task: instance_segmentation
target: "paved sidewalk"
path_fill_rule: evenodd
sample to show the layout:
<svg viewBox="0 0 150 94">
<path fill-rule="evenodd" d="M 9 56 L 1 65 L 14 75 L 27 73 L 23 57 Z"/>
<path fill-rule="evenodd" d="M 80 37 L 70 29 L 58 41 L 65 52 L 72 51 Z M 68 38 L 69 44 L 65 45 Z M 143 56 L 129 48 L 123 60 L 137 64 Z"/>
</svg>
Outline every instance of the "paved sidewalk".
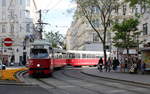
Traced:
<svg viewBox="0 0 150 94">
<path fill-rule="evenodd" d="M 130 82 L 138 83 L 141 84 L 150 85 L 150 73 L 149 75 L 147 74 L 148 75 L 144 74 L 145 75 L 139 74 L 135 74 L 123 73 L 119 72 L 121 73 L 117 72 L 101 72 L 96 68 L 91 68 L 87 69 L 83 69 L 82 72 L 89 75 L 99 77 L 106 78 L 110 79 L 119 80 Z"/>
</svg>

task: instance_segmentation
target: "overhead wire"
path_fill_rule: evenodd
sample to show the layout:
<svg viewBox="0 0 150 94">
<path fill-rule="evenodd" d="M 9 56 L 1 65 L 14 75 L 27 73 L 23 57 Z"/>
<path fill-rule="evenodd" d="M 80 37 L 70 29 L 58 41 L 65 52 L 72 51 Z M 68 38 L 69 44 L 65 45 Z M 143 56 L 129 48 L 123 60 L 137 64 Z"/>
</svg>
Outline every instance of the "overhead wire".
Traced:
<svg viewBox="0 0 150 94">
<path fill-rule="evenodd" d="M 62 3 L 63 0 L 58 0 L 54 5 L 49 8 L 50 4 L 52 3 L 51 0 L 50 1 L 46 7 L 44 9 L 48 8 L 47 9 L 45 14 L 46 16 L 48 12 L 49 14 L 52 10 L 53 11 L 54 8 L 58 6 L 58 5 Z M 55 25 L 50 24 L 47 26 L 49 26 L 55 30 L 56 30 L 57 32 L 58 28 L 63 29 L 64 28 L 68 28 L 68 26 L 66 25 L 62 26 L 64 25 L 59 25 L 55 24 Z M 51 14 L 51 18 L 54 19 L 56 19 L 53 14 Z M 46 17 L 45 19 L 47 19 Z M 64 14 L 63 13 L 63 15 L 64 15 Z"/>
<path fill-rule="evenodd" d="M 56 2 L 53 6 L 49 8 L 49 7 L 51 3 L 51 0 L 46 7 L 45 6 L 45 10 L 47 7 L 49 9 L 48 12 L 55 8 L 56 7 L 61 3 L 62 3 L 63 0 L 58 0 L 58 2 Z"/>
</svg>

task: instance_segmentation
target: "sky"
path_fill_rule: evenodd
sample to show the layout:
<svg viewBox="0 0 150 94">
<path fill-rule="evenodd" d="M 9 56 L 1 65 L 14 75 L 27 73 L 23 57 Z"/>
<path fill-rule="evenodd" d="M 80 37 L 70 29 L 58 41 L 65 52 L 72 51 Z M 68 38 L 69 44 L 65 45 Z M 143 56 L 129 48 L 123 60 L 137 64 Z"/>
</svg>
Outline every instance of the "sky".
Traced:
<svg viewBox="0 0 150 94">
<path fill-rule="evenodd" d="M 36 0 L 38 9 L 42 9 L 43 10 L 42 14 L 43 12 L 42 16 L 43 14 L 42 18 L 44 22 L 48 23 L 49 24 L 45 26 L 45 30 L 48 32 L 49 31 L 53 31 L 55 32 L 60 31 L 61 34 L 65 35 L 67 31 L 70 26 L 72 21 L 73 21 L 73 14 L 76 7 L 76 5 L 73 1 L 72 3 L 71 0 Z M 70 11 L 71 9 L 71 13 L 67 11 Z"/>
</svg>

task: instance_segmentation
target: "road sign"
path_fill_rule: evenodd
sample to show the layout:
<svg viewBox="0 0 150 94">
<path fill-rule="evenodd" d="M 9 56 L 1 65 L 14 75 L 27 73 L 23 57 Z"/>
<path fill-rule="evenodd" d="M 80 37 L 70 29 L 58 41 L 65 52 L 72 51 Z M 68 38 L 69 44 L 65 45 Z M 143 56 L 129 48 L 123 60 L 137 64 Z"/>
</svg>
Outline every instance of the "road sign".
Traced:
<svg viewBox="0 0 150 94">
<path fill-rule="evenodd" d="M 3 41 L 5 46 L 10 47 L 8 46 L 12 46 L 13 42 L 14 41 L 10 38 L 5 38 Z"/>
</svg>

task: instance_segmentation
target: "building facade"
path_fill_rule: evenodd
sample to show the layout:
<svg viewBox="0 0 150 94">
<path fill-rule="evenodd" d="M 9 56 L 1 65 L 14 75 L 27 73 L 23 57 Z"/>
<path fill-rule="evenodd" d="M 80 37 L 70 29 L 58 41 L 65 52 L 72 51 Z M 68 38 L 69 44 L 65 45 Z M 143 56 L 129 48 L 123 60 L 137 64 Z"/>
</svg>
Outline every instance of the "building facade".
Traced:
<svg viewBox="0 0 150 94">
<path fill-rule="evenodd" d="M 67 49 L 70 50 L 78 50 L 99 51 L 103 51 L 102 44 L 95 31 L 93 31 L 93 30 L 88 23 L 84 18 L 79 18 L 74 20 L 71 26 L 68 30 L 67 32 L 66 39 Z M 138 40 L 143 41 L 140 45 L 139 43 L 139 47 L 134 49 L 130 49 L 129 53 L 130 52 L 132 54 L 137 54 L 139 49 L 143 47 L 144 45 L 145 44 L 150 43 L 150 19 L 149 15 L 150 13 L 150 9 L 143 5 L 137 5 L 134 7 L 130 7 L 129 4 L 126 3 L 118 7 L 113 11 L 112 16 L 113 16 L 112 18 L 114 22 L 121 22 L 126 19 L 130 18 L 134 18 L 138 16 L 139 16 L 138 18 L 140 23 L 138 27 L 139 32 L 140 31 L 144 31 L 138 36 Z M 113 46 L 112 39 L 114 36 L 114 32 L 111 32 L 107 34 L 107 43 L 106 43 L 109 47 L 108 51 L 109 51 L 115 56 L 119 55 L 118 54 L 118 50 L 117 48 Z M 100 26 L 100 20 L 99 20 L 95 22 L 97 26 Z M 125 53 L 123 49 L 122 52 L 123 53 Z"/>
<path fill-rule="evenodd" d="M 0 15 L 1 13 L 0 20 L 0 30 L 1 48 L 1 55 L 5 56 L 5 58 L 2 58 L 4 63 L 7 63 L 8 66 L 10 62 L 14 62 L 16 64 L 24 64 L 26 61 L 28 50 L 29 38 L 30 40 L 33 36 L 35 29 L 35 24 L 37 20 L 37 16 L 36 11 L 37 13 L 37 7 L 35 1 L 36 0 L 0 0 Z M 11 38 L 13 41 L 13 45 L 9 47 L 6 47 L 3 43 L 5 38 Z M 7 56 L 7 60 L 6 58 Z"/>
</svg>

